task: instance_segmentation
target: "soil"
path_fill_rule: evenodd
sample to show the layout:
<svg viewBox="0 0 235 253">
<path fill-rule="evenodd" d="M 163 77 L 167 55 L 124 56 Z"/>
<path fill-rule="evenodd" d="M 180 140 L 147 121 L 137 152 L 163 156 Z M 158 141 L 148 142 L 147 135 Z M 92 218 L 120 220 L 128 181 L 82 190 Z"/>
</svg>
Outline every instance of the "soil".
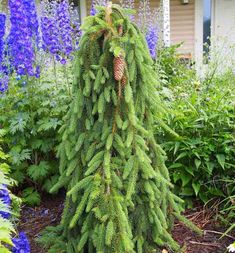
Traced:
<svg viewBox="0 0 235 253">
<path fill-rule="evenodd" d="M 203 236 L 198 236 L 182 224 L 176 221 L 173 232 L 173 237 L 185 248 L 184 253 L 222 253 L 226 252 L 226 247 L 235 240 L 235 234 L 224 237 L 221 240 L 220 238 L 226 228 L 222 228 L 217 221 L 213 219 L 214 214 L 213 211 L 204 209 L 200 205 L 185 212 L 185 216 L 205 231 Z M 38 207 L 33 208 L 25 206 L 22 209 L 21 217 L 22 217 L 18 230 L 21 231 L 25 231 L 30 241 L 31 247 L 31 253 L 46 253 L 47 251 L 38 245 L 35 240 L 39 236 L 41 231 L 47 226 L 56 225 L 59 223 L 63 208 L 64 195 L 62 193 L 61 196 L 47 196 L 43 197 L 41 205 Z M 170 251 L 163 249 L 162 253 L 170 253 Z"/>
</svg>

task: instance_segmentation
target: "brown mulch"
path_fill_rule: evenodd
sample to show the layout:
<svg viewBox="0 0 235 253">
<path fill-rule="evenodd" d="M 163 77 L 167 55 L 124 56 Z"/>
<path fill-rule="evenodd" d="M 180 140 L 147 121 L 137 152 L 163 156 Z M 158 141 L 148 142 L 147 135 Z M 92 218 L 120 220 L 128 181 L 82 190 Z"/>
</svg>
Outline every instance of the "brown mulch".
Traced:
<svg viewBox="0 0 235 253">
<path fill-rule="evenodd" d="M 197 225 L 204 230 L 204 236 L 199 236 L 197 235 L 180 223 L 176 223 L 173 232 L 173 236 L 185 249 L 184 253 L 222 253 L 226 252 L 226 247 L 235 240 L 232 237 L 235 237 L 235 235 L 230 235 L 231 237 L 227 237 L 220 238 L 226 228 L 222 228 L 213 218 L 213 211 L 205 209 L 201 206 L 185 211 L 185 216 Z M 19 231 L 25 231 L 30 241 L 31 247 L 31 253 L 45 253 L 47 252 L 34 241 L 39 235 L 41 230 L 50 225 L 55 225 L 59 223 L 63 207 L 64 196 L 61 194 L 62 196 L 44 196 L 42 202 L 39 207 L 32 208 L 27 206 L 23 207 L 21 215 L 21 221 L 19 227 L 18 226 Z M 166 253 L 170 251 L 162 250 Z"/>
</svg>

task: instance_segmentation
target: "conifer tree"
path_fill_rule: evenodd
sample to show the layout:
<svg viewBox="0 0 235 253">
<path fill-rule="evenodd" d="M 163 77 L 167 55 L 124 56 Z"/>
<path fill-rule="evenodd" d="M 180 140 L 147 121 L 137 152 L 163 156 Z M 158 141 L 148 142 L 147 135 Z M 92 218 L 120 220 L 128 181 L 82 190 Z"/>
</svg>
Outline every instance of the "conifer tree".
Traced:
<svg viewBox="0 0 235 253">
<path fill-rule="evenodd" d="M 55 229 L 49 228 L 46 234 L 47 244 L 49 235 L 57 234 L 57 239 L 50 242 L 50 252 L 85 253 L 142 253 L 155 252 L 165 245 L 179 253 L 179 245 L 174 241 L 169 232 L 173 216 L 180 218 L 180 199 L 171 192 L 172 186 L 165 163 L 165 154 L 161 147 L 155 141 L 153 128 L 155 116 L 165 109 L 158 98 L 156 87 L 157 79 L 153 64 L 145 39 L 136 25 L 127 18 L 119 6 L 110 4 L 106 7 L 100 7 L 97 15 L 86 18 L 83 28 L 84 32 L 80 45 L 75 70 L 76 76 L 73 88 L 74 99 L 65 118 L 65 124 L 61 129 L 62 141 L 57 152 L 60 158 L 60 179 L 51 191 L 55 191 L 62 187 L 66 187 L 67 193 L 61 224 Z"/>
</svg>

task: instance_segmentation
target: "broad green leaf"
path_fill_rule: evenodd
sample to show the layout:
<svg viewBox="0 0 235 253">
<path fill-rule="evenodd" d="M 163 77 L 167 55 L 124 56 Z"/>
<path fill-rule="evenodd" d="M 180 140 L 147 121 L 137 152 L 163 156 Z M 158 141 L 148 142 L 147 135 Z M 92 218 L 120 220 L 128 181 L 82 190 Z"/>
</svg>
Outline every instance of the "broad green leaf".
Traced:
<svg viewBox="0 0 235 253">
<path fill-rule="evenodd" d="M 174 163 L 167 168 L 171 169 L 183 167 L 183 164 L 181 163 Z"/>
<path fill-rule="evenodd" d="M 219 163 L 223 169 L 225 169 L 224 164 L 225 166 L 225 155 L 223 154 L 217 154 L 216 157 Z"/>
<path fill-rule="evenodd" d="M 184 173 L 180 173 L 180 178 L 182 182 L 182 187 L 186 186 L 190 181 L 192 178 L 192 176 L 188 174 Z"/>
<path fill-rule="evenodd" d="M 180 154 L 175 160 L 175 162 L 182 158 L 183 158 L 188 155 L 188 152 L 184 152 L 180 153 Z"/>
<path fill-rule="evenodd" d="M 199 184 L 201 183 L 194 182 L 193 181 L 192 186 L 196 195 L 197 196 L 200 190 L 201 185 Z"/>
<path fill-rule="evenodd" d="M 174 156 L 176 154 L 179 148 L 180 144 L 180 142 L 176 142 L 175 144 L 174 151 Z"/>
<path fill-rule="evenodd" d="M 194 162 L 197 169 L 199 168 L 201 164 L 201 160 L 197 159 L 195 159 Z"/>
<path fill-rule="evenodd" d="M 194 194 L 194 192 L 192 188 L 190 187 L 184 187 L 181 192 L 180 195 L 185 196 L 193 196 Z"/>
<path fill-rule="evenodd" d="M 215 166 L 216 165 L 212 162 L 206 162 L 207 170 L 208 174 L 211 175 Z"/>
<path fill-rule="evenodd" d="M 184 167 L 187 172 L 193 176 L 194 176 L 194 174 L 193 167 Z"/>
</svg>

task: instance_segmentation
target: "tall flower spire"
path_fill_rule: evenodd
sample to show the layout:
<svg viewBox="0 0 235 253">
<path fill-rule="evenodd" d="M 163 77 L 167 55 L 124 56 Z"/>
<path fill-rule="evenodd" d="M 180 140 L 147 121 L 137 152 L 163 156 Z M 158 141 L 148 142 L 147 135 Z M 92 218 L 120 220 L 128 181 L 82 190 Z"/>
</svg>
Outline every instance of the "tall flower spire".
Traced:
<svg viewBox="0 0 235 253">
<path fill-rule="evenodd" d="M 158 40 L 158 31 L 157 27 L 153 26 L 149 26 L 149 27 L 146 34 L 146 39 L 149 49 L 150 54 L 152 58 L 156 58 L 156 52 Z"/>
<path fill-rule="evenodd" d="M 38 45 L 39 41 L 39 24 L 38 17 L 37 13 L 36 4 L 34 0 L 23 0 L 23 4 L 28 21 L 28 26 L 30 34 L 37 43 Z"/>
<path fill-rule="evenodd" d="M 11 62 L 16 71 L 20 75 L 24 75 L 29 74 L 27 75 L 34 76 L 34 70 L 33 65 L 35 60 L 35 56 L 34 51 L 32 44 L 32 33 L 30 30 L 28 18 L 28 14 L 27 10 L 24 5 L 23 0 L 9 0 L 10 17 L 11 25 L 11 29 L 9 37 L 9 43 Z"/>
<path fill-rule="evenodd" d="M 0 14 L 0 75 L 2 71 L 2 68 L 3 56 L 4 46 L 4 41 L 5 29 L 6 19 L 6 15 L 1 13 Z"/>
<path fill-rule="evenodd" d="M 68 0 L 62 0 L 57 9 L 57 22 L 59 30 L 59 34 L 61 43 L 61 54 L 62 52 L 61 58 L 61 62 L 62 64 L 66 63 L 66 59 L 63 59 L 68 56 L 72 53 L 73 49 L 72 32 L 71 22 L 70 17 L 69 8 L 69 4 Z"/>
<path fill-rule="evenodd" d="M 69 4 L 68 0 L 63 0 L 59 2 L 53 1 L 49 2 L 45 1 L 46 8 L 43 9 L 43 14 L 41 18 L 41 29 L 42 33 L 43 49 L 51 54 L 55 56 L 56 60 L 62 62 L 60 63 L 65 64 L 67 60 L 77 45 L 77 42 L 80 36 L 80 25 L 76 17 L 74 17 L 74 11 Z"/>
</svg>

